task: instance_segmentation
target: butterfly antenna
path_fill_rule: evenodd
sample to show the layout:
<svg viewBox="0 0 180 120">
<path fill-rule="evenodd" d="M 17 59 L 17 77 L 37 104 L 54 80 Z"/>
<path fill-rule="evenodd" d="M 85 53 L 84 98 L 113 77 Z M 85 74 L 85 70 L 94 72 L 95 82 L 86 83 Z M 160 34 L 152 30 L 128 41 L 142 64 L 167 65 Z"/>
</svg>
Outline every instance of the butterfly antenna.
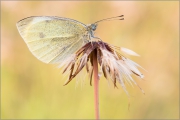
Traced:
<svg viewBox="0 0 180 120">
<path fill-rule="evenodd" d="M 115 20 L 123 20 L 125 19 L 121 17 L 124 17 L 124 15 L 120 15 L 120 16 L 113 17 L 100 20 L 95 22 L 96 25 L 98 22 L 106 21 Z"/>
</svg>

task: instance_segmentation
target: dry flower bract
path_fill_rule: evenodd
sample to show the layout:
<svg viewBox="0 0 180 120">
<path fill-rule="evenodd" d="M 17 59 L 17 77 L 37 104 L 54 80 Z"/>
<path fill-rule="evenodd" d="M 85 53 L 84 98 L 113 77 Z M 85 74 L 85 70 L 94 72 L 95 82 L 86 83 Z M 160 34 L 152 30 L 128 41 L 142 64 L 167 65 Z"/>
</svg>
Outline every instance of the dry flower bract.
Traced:
<svg viewBox="0 0 180 120">
<path fill-rule="evenodd" d="M 141 78 L 144 78 L 143 74 L 139 71 L 137 67 L 141 67 L 138 64 L 120 54 L 120 50 L 121 51 L 127 54 L 132 55 L 138 56 L 139 55 L 129 49 L 116 47 L 112 45 L 106 43 L 102 41 L 93 41 L 86 44 L 81 48 L 74 54 L 64 61 L 59 67 L 64 66 L 64 70 L 63 73 L 67 71 L 71 71 L 70 72 L 68 79 L 65 83 L 64 85 L 67 85 L 81 70 L 85 67 L 88 74 L 89 74 L 90 78 L 90 85 L 92 85 L 93 64 L 93 54 L 96 53 L 100 69 L 103 73 L 104 77 L 108 80 L 110 80 L 114 83 L 114 87 L 117 87 L 117 82 L 119 82 L 122 87 L 127 94 L 128 94 L 127 90 L 126 89 L 125 82 L 126 82 L 132 85 L 134 84 L 138 86 L 141 90 L 144 94 L 144 92 L 133 79 L 131 76 L 133 74 Z"/>
</svg>

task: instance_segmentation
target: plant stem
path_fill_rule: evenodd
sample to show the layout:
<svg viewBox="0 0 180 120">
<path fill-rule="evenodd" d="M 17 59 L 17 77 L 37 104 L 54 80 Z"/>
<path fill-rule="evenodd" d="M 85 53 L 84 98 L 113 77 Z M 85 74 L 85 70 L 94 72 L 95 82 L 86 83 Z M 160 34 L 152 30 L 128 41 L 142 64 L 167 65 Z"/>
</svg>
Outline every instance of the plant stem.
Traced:
<svg viewBox="0 0 180 120">
<path fill-rule="evenodd" d="M 95 109 L 95 114 L 96 120 L 99 120 L 99 89 L 98 91 L 99 87 L 99 82 L 98 73 L 98 69 L 97 54 L 97 50 L 94 50 L 93 55 L 93 64 L 94 78 L 94 95 Z"/>
</svg>

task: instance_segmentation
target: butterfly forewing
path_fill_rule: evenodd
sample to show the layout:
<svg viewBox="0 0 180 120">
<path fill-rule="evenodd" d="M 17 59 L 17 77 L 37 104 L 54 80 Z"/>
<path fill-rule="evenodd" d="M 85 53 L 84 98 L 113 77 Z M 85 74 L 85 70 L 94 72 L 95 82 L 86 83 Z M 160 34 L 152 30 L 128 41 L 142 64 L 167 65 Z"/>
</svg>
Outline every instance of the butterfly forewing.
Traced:
<svg viewBox="0 0 180 120">
<path fill-rule="evenodd" d="M 86 33 L 86 25 L 77 21 L 70 19 L 66 18 L 54 17 L 30 17 L 22 20 L 17 23 L 17 27 L 19 31 L 20 34 L 26 43 L 28 47 L 35 57 L 36 57 L 40 60 L 46 63 L 58 63 L 65 59 L 69 56 L 74 53 L 87 42 Z"/>
</svg>

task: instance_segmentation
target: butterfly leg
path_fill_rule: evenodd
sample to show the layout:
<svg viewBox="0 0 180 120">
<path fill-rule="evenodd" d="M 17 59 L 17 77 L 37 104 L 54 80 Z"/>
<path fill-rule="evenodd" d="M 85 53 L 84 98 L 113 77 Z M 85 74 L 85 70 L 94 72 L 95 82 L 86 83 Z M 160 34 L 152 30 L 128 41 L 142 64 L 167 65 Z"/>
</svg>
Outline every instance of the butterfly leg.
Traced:
<svg viewBox="0 0 180 120">
<path fill-rule="evenodd" d="M 98 37 L 93 37 L 95 36 L 91 37 L 97 39 L 100 41 L 103 41 Z"/>
</svg>

